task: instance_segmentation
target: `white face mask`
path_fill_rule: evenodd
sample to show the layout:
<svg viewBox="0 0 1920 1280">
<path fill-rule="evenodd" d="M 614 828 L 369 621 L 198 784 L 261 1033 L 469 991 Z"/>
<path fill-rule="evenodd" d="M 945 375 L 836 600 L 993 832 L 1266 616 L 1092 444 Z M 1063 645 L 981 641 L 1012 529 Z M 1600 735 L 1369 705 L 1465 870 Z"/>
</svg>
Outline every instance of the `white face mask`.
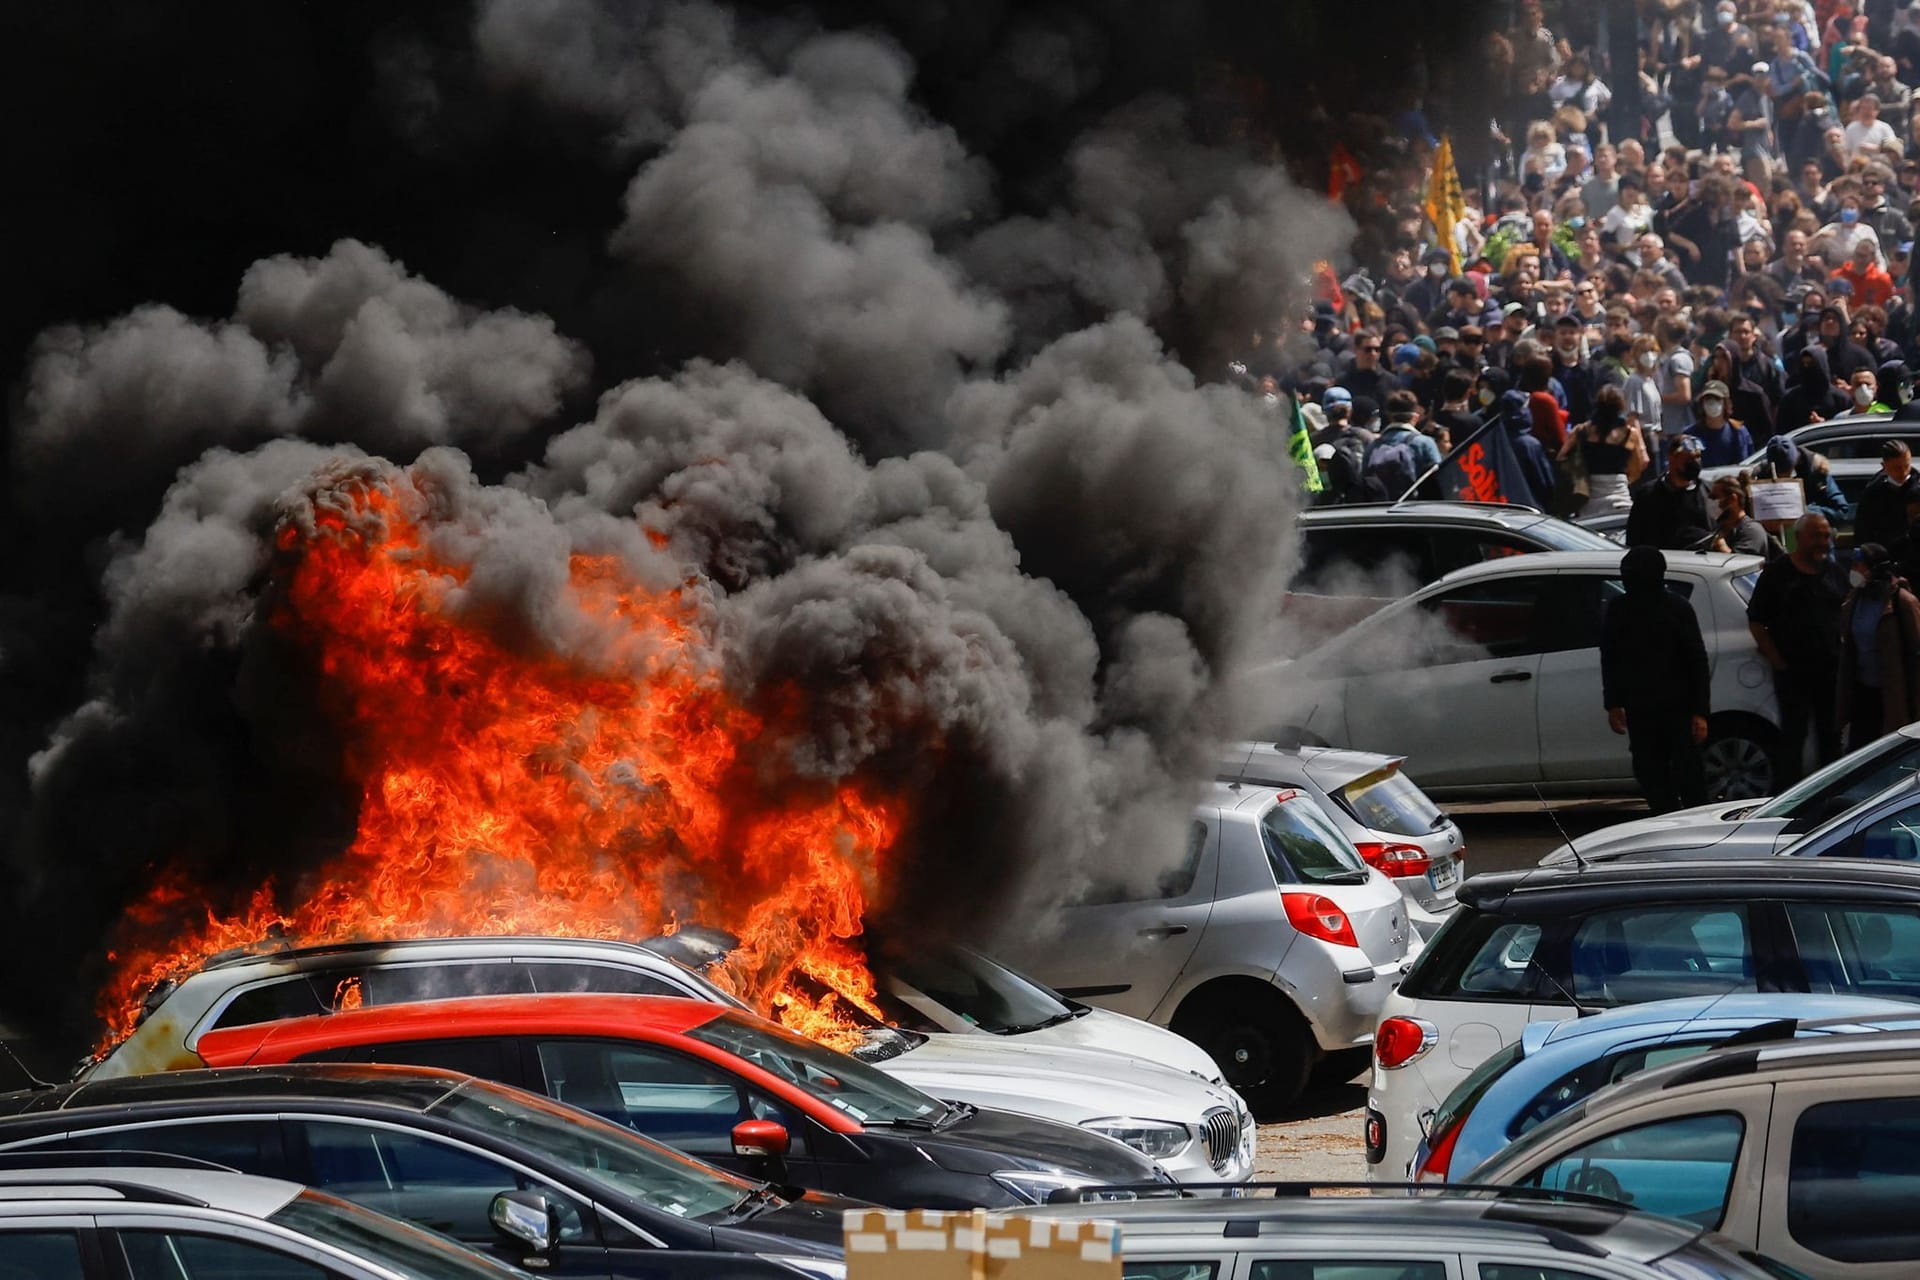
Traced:
<svg viewBox="0 0 1920 1280">
<path fill-rule="evenodd" d="M 1641 352 L 1638 358 L 1639 365 L 1644 369 L 1652 369 L 1657 363 L 1657 354 L 1651 351 Z"/>
<path fill-rule="evenodd" d="M 1449 271 L 1449 264 L 1444 262 L 1430 263 L 1428 269 L 1430 276 L 1437 279 L 1443 277 Z"/>
<path fill-rule="evenodd" d="M 1872 403 L 1874 398 L 1875 392 L 1874 388 L 1866 385 L 1855 386 L 1853 393 L 1853 398 L 1857 404 L 1864 407 Z"/>
<path fill-rule="evenodd" d="M 1849 572 L 1849 581 L 1852 587 L 1856 589 L 1863 588 L 1868 582 L 1868 576 L 1858 568 Z"/>
<path fill-rule="evenodd" d="M 1702 410 L 1708 417 L 1718 417 L 1724 406 L 1722 400 L 1716 397 L 1710 397 L 1702 400 Z"/>
</svg>

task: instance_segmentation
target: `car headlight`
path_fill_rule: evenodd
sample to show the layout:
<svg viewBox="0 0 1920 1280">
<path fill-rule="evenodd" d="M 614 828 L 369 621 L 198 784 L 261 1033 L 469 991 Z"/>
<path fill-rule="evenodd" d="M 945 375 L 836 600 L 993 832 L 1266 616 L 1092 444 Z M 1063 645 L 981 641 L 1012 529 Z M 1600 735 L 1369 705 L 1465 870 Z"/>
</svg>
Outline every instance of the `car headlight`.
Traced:
<svg viewBox="0 0 1920 1280">
<path fill-rule="evenodd" d="M 846 1280 L 847 1270 L 845 1261 L 822 1257 L 764 1254 L 759 1254 L 761 1258 L 787 1267 L 818 1280 Z"/>
<path fill-rule="evenodd" d="M 1173 1156 L 1186 1148 L 1192 1140 L 1191 1131 L 1184 1125 L 1172 1122 L 1128 1117 L 1112 1117 L 1086 1121 L 1080 1126 L 1117 1140 L 1149 1157 L 1161 1159 Z"/>
<path fill-rule="evenodd" d="M 1044 1204 L 1051 1193 L 1058 1191 L 1076 1191 L 1099 1184 L 1080 1175 L 1041 1170 L 1009 1169 L 996 1172 L 991 1175 L 994 1181 L 1018 1197 L 1032 1204 Z"/>
</svg>

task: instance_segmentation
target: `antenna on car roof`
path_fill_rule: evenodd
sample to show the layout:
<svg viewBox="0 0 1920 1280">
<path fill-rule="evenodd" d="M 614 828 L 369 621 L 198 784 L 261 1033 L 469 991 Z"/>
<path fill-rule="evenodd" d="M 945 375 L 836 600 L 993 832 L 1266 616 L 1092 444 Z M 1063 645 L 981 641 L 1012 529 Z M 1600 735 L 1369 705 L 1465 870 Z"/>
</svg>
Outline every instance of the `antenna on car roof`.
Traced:
<svg viewBox="0 0 1920 1280">
<path fill-rule="evenodd" d="M 1553 824 L 1572 854 L 1578 870 L 1582 872 L 1589 869 L 1589 865 L 1575 843 L 1561 823 L 1556 813 L 1546 802 L 1537 784 L 1530 784 L 1538 802 Z"/>
<path fill-rule="evenodd" d="M 1245 756 L 1236 776 L 1232 781 L 1227 784 L 1230 790 L 1239 790 L 1246 776 L 1247 771 L 1250 766 L 1251 756 L 1259 745 L 1256 741 L 1249 739 Z"/>
<path fill-rule="evenodd" d="M 0 1052 L 4 1053 L 6 1058 L 35 1089 L 50 1089 L 54 1087 L 52 1083 L 41 1079 L 24 1064 L 7 1041 L 0 1039 Z"/>
</svg>

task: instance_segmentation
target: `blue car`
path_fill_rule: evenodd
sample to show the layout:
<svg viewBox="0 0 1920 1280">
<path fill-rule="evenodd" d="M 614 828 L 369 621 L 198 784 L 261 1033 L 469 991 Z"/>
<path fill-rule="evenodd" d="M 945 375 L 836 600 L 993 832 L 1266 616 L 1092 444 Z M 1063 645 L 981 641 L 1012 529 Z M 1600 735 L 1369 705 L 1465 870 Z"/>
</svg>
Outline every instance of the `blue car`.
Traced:
<svg viewBox="0 0 1920 1280">
<path fill-rule="evenodd" d="M 1826 1034 L 1842 1030 L 1920 1028 L 1920 1005 L 1907 1001 L 1832 994 L 1763 993 L 1689 997 L 1627 1006 L 1590 1017 L 1529 1023 L 1515 1043 L 1489 1057 L 1463 1080 L 1433 1114 L 1411 1165 L 1421 1181 L 1473 1181 L 1469 1172 L 1513 1140 L 1601 1088 L 1636 1072 L 1705 1051 L 1732 1036 L 1770 1024 L 1844 1018 L 1861 1020 L 1799 1032 Z M 1776 1036 L 1784 1038 L 1789 1028 L 1778 1027 Z"/>
</svg>

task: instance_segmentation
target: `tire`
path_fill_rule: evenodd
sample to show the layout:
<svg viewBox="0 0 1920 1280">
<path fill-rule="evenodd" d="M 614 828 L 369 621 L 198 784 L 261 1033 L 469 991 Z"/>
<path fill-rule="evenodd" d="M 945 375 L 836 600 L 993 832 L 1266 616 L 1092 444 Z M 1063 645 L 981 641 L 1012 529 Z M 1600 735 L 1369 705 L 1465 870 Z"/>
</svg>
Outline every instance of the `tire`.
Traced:
<svg viewBox="0 0 1920 1280">
<path fill-rule="evenodd" d="M 1742 717 L 1713 720 L 1702 753 L 1708 796 L 1713 801 L 1760 798 L 1774 793 L 1774 781 L 1779 775 L 1777 756 L 1777 736 L 1761 722 Z"/>
<path fill-rule="evenodd" d="M 1230 1086 L 1240 1093 L 1257 1120 L 1268 1120 L 1296 1100 L 1305 1088 L 1320 1054 L 1309 1025 L 1283 997 L 1269 991 L 1256 999 L 1243 998 L 1239 994 L 1206 1000 L 1174 1020 L 1173 1030 L 1197 1043 L 1214 1058 Z"/>
</svg>

